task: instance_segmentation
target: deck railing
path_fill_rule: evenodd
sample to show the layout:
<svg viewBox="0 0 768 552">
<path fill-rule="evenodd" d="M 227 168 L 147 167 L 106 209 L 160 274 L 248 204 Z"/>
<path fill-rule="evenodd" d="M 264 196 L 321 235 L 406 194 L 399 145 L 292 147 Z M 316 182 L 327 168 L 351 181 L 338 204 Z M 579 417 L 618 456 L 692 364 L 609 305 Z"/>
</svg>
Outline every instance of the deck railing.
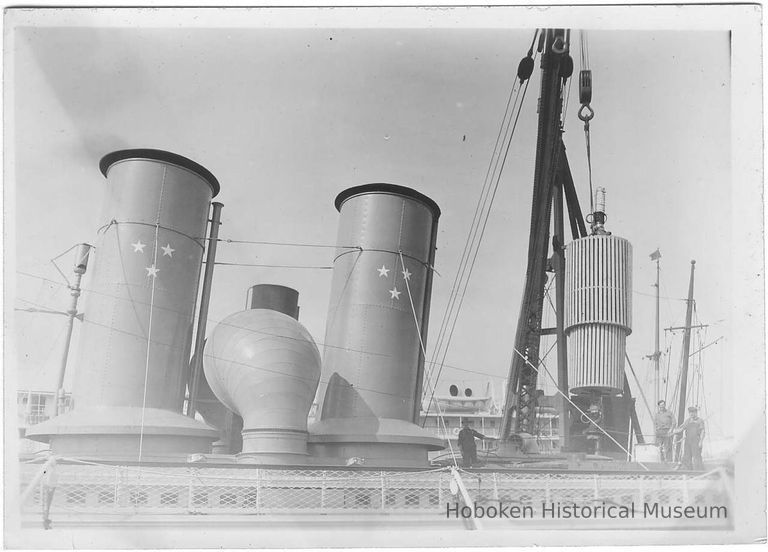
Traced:
<svg viewBox="0 0 768 552">
<path fill-rule="evenodd" d="M 447 507 L 462 500 L 451 492 L 453 475 L 449 468 L 426 471 L 396 471 L 364 469 L 294 469 L 188 466 L 121 466 L 97 464 L 70 464 L 59 462 L 55 467 L 55 489 L 50 510 L 51 514 L 156 514 L 310 514 L 361 513 L 380 514 L 418 512 L 445 516 Z M 630 505 L 657 504 L 668 506 L 726 506 L 730 511 L 730 497 L 722 469 L 697 476 L 669 473 L 553 473 L 521 470 L 488 472 L 459 472 L 473 502 L 482 505 L 530 506 L 535 517 L 541 517 L 541 503 Z M 27 514 L 42 512 L 46 481 L 42 480 L 20 507 Z M 21 464 L 21 488 L 25 489 L 42 467 L 38 464 Z"/>
</svg>

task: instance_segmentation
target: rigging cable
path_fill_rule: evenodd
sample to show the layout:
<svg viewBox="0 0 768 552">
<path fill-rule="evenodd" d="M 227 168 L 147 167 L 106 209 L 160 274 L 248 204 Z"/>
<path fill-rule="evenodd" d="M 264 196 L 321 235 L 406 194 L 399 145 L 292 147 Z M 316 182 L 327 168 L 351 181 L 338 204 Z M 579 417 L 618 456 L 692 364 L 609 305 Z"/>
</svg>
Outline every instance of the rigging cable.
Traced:
<svg viewBox="0 0 768 552">
<path fill-rule="evenodd" d="M 574 79 L 570 78 L 569 77 L 566 96 L 563 115 L 562 120 L 562 129 L 565 130 L 565 126 L 567 119 L 567 115 L 569 103 L 571 92 L 571 86 Z"/>
<path fill-rule="evenodd" d="M 392 355 L 353 348 L 339 346 L 318 341 L 315 341 L 317 345 L 322 347 L 338 349 L 356 353 L 361 353 L 388 357 Z M 499 375 L 448 364 L 444 365 L 453 370 L 477 375 L 490 378 L 504 379 L 504 376 Z M 212 324 L 221 324 L 238 329 L 248 329 L 253 332 L 271 336 L 282 335 L 269 332 L 253 330 L 244 326 L 240 326 L 231 324 L 225 324 L 223 319 L 215 319 L 208 316 L 207 321 Z M 83 292 L 87 293 L 91 293 L 115 299 L 128 301 L 128 299 L 105 293 L 83 288 Z M 21 297 L 16 297 L 17 300 L 36 307 L 45 308 L 50 307 Z M 98 323 L 85 319 L 83 323 L 111 329 L 110 325 Z M 143 334 L 121 331 L 121 333 L 132 336 L 142 338 L 147 338 Z M 173 312 L 179 312 L 160 305 L 154 305 L 154 310 L 170 310 Z M 20 274 L 35 277 L 36 276 L 19 271 L 16 271 Z M 144 303 L 133 301 L 134 304 L 147 305 L 150 303 Z M 66 286 L 58 282 L 50 281 L 60 286 Z M 424 360 L 428 364 L 434 364 L 430 361 Z M 45 278 L 37 277 L 48 281 Z M 290 338 L 298 340 L 300 338 Z"/>
<path fill-rule="evenodd" d="M 270 264 L 248 263 L 229 262 L 217 261 L 213 265 L 249 267 L 272 268 L 301 269 L 328 270 L 333 269 L 333 266 L 311 265 L 290 265 Z M 206 264 L 204 260 L 202 264 Z"/>
<path fill-rule="evenodd" d="M 531 72 L 534 64 L 535 55 L 530 49 L 528 55 L 520 64 L 518 75 L 521 85 L 524 80 L 526 85 L 522 90 L 522 98 L 517 106 L 517 111 L 510 129 L 510 121 L 506 123 L 507 131 L 502 142 L 502 149 L 506 141 L 505 152 L 498 170 L 490 197 L 488 208 L 483 215 L 482 225 L 475 228 L 475 235 L 479 227 L 480 232 L 475 245 L 471 261 L 463 267 L 462 275 L 468 266 L 467 275 L 463 282 L 460 297 L 458 296 L 458 290 L 455 297 L 459 297 L 459 301 L 453 321 L 449 323 L 447 316 L 444 320 L 446 327 L 450 323 L 451 327 L 443 352 L 432 393 L 426 410 L 427 414 L 434 399 L 434 390 L 437 386 L 442 369 L 464 299 L 469 282 L 486 228 L 490 213 L 499 185 L 501 177 L 510 149 L 511 144 L 519 119 L 530 81 Z M 435 351 L 433 358 L 437 358 L 440 354 L 439 346 Z M 517 95 L 520 96 L 520 88 Z"/>
<path fill-rule="evenodd" d="M 470 264 L 468 273 L 462 288 L 456 313 L 451 326 L 451 329 L 448 335 L 446 346 L 444 347 L 436 382 L 439 379 L 456 325 L 459 313 L 463 304 L 470 277 L 471 277 L 479 251 L 479 245 L 485 233 L 490 212 L 490 206 L 483 222 L 477 247 L 476 247 Z M 500 171 L 491 198 L 491 206 L 496 195 L 500 181 L 501 173 Z M 521 102 L 512 131 L 513 135 L 520 114 Z M 511 143 L 512 135 L 510 135 L 510 140 L 507 145 L 507 149 L 504 158 L 505 162 L 509 149 Z M 523 94 L 523 101 L 528 84 L 527 82 Z M 504 164 L 502 162 L 502 171 Z"/>
<path fill-rule="evenodd" d="M 422 336 L 410 288 L 409 278 L 404 279 L 414 320 L 416 330 L 419 340 L 420 347 L 425 361 L 427 356 Z M 443 413 L 438 402 L 436 404 L 439 421 L 442 423 L 451 456 L 455 467 L 458 467 L 458 464 L 455 453 L 452 446 L 450 436 L 448 432 Z M 405 266 L 402 251 L 398 251 L 400 261 L 402 266 Z M 427 385 L 431 387 L 431 381 L 427 378 L 425 378 Z M 415 400 L 421 401 L 421 397 L 415 397 Z M 431 392 L 434 396 L 434 387 Z"/>
<path fill-rule="evenodd" d="M 459 268 L 453 283 L 449 297 L 449 305 L 443 318 L 438 336 L 434 359 L 438 356 L 444 339 L 446 330 L 454 309 L 456 298 L 467 267 L 468 259 L 475 242 L 479 225 L 487 204 L 489 187 L 497 168 L 501 149 L 507 139 L 511 117 L 510 113 L 514 113 L 520 94 L 519 87 L 513 104 L 512 100 L 519 78 L 520 84 L 532 73 L 534 64 L 532 52 L 538 30 L 537 28 L 528 52 L 528 56 L 521 61 L 518 67 L 518 72 L 509 95 L 500 127 L 495 142 L 491 159 L 485 175 L 481 192 L 475 211 L 470 229 L 459 264 Z M 512 108 L 510 111 L 510 103 L 512 103 Z"/>
<path fill-rule="evenodd" d="M 526 82 L 525 91 L 534 67 L 534 57 L 533 48 L 538 32 L 537 28 L 527 55 L 518 66 L 517 78 L 510 92 L 487 171 L 484 180 L 480 196 L 478 200 L 470 229 L 449 296 L 449 302 L 442 320 L 431 364 L 434 367 L 445 342 L 445 352 L 442 356 L 444 362 L 462 302 L 456 303 L 460 288 L 466 289 L 472 271 L 469 260 L 473 253 L 472 265 L 477 255 L 477 251 L 488 218 L 495 194 L 495 188 L 488 205 L 491 184 L 499 166 L 499 157 L 506 141 L 511 141 L 520 113 L 518 105 L 521 89 L 517 88 L 517 96 L 514 95 L 516 85 Z M 510 126 L 517 107 L 517 116 L 510 134 Z M 428 412 L 434 397 L 434 392 L 429 401 L 426 411 Z M 442 368 L 441 367 L 435 380 L 436 388 Z M 477 237 L 483 218 L 482 229 L 479 238 Z M 446 341 L 449 324 L 451 329 Z M 505 151 L 509 152 L 509 142 Z"/>
<path fill-rule="evenodd" d="M 152 329 L 157 273 L 157 256 L 159 248 L 160 215 L 161 211 L 167 172 L 167 166 L 164 166 L 155 224 L 154 249 L 153 263 L 151 266 L 152 271 L 148 269 L 148 277 L 152 277 L 147 334 L 147 347 L 145 361 L 145 368 L 142 403 L 138 455 L 138 462 L 140 463 L 142 458 L 145 422 L 145 416 L 147 396 L 148 380 L 150 365 L 150 357 L 152 341 Z M 114 231 L 118 233 L 119 229 Z"/>
<path fill-rule="evenodd" d="M 321 248 L 344 249 L 359 249 L 359 246 L 348 246 L 325 244 L 294 242 L 276 242 L 268 241 L 246 240 L 241 240 L 225 238 L 216 238 L 215 241 L 223 243 L 236 244 L 251 244 L 258 245 L 281 246 L 300 247 Z M 211 238 L 207 237 L 203 237 L 199 238 L 195 238 L 198 240 L 211 241 Z"/>
<path fill-rule="evenodd" d="M 438 334 L 434 358 L 442 345 L 448 322 L 452 316 L 458 289 L 466 268 L 466 263 L 475 239 L 480 217 L 484 211 L 487 200 L 487 193 L 490 182 L 489 178 L 493 167 L 500 141 L 503 145 L 502 135 L 506 136 L 505 125 L 508 130 L 508 121 L 507 117 L 510 112 L 510 107 L 517 83 L 515 79 L 507 101 L 503 118 L 496 139 L 491 159 L 483 182 L 483 186 L 476 207 L 470 229 L 453 283 L 449 295 L 449 303 L 444 314 Z M 518 94 L 512 106 L 513 113 L 520 93 L 518 88 Z"/>
<path fill-rule="evenodd" d="M 544 363 L 540 361 L 541 366 L 546 374 L 553 383 L 557 392 L 590 423 L 609 438 L 621 450 L 629 456 L 632 456 L 627 449 L 623 446 L 595 421 L 590 418 L 581 408 L 572 401 L 568 395 L 562 392 L 557 385 L 556 381 Z M 513 347 L 514 352 L 522 358 L 526 364 L 533 368 L 538 375 L 540 375 L 540 370 L 530 362 L 528 358 L 518 351 L 517 348 Z M 647 471 L 651 470 L 641 462 L 637 461 L 640 466 Z"/>
<path fill-rule="evenodd" d="M 667 399 L 668 394 L 669 390 L 670 372 L 671 368 L 671 360 L 672 356 L 671 351 L 672 345 L 671 343 L 666 347 L 665 351 L 667 362 L 665 380 L 665 384 L 664 399 L 667 404 L 671 404 Z"/>
<path fill-rule="evenodd" d="M 500 378 L 497 375 L 448 365 L 451 368 L 456 370 L 480 375 L 483 376 Z M 253 332 L 265 335 L 285 337 L 280 334 L 276 334 L 268 332 L 253 330 L 244 326 L 240 326 L 231 324 L 224 324 L 224 325 L 239 329 L 246 329 Z M 402 398 L 399 394 L 388 393 L 372 388 L 359 387 L 357 388 L 387 396 Z M 369 354 L 378 354 L 362 350 L 345 348 L 328 345 L 328 347 L 334 348 L 339 348 L 353 352 L 357 352 Z M 233 362 L 244 366 L 253 367 L 253 365 L 240 362 L 240 363 L 220 357 L 209 355 L 211 358 Z M 146 338 L 146 335 L 123 331 L 120 333 L 140 338 Z M 262 366 L 257 367 L 264 372 L 280 374 L 283 373 Z M 112 328 L 108 325 L 87 321 L 84 323 L 106 328 Z M 296 379 L 308 381 L 313 380 L 298 376 L 292 376 Z M 223 321 L 216 321 L 209 318 L 209 321 L 217 322 L 223 324 Z M 327 383 L 328 381 L 321 378 L 320 383 Z M 19 298 L 19 300 L 31 303 L 25 299 Z M 63 329 L 57 337 L 61 336 Z M 156 309 L 162 308 L 155 305 Z M 381 355 L 385 357 L 390 355 Z M 322 343 L 317 344 L 322 346 Z M 547 355 L 543 357 L 545 359 Z"/>
<path fill-rule="evenodd" d="M 588 47 L 586 33 L 581 30 L 581 68 L 579 76 L 580 96 L 581 107 L 578 113 L 578 118 L 584 122 L 584 130 L 585 136 L 588 167 L 588 175 L 590 195 L 590 213 L 594 213 L 594 196 L 592 178 L 591 147 L 590 134 L 590 122 L 594 116 L 594 112 L 590 105 L 592 98 L 592 75 L 589 66 Z"/>
</svg>

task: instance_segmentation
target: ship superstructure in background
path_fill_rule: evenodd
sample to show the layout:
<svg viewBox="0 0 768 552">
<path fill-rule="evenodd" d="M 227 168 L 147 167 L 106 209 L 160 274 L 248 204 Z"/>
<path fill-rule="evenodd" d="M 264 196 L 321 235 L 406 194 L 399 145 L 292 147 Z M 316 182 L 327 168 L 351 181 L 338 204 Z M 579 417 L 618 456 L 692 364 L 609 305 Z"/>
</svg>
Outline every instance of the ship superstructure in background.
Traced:
<svg viewBox="0 0 768 552">
<path fill-rule="evenodd" d="M 435 462 L 450 461 L 452 451 L 459 451 L 458 442 L 458 435 L 464 420 L 468 420 L 472 428 L 488 438 L 477 442 L 478 458 L 485 463 L 493 462 L 496 458 L 501 431 L 503 415 L 503 399 L 500 403 L 496 398 L 496 391 L 490 381 L 478 380 L 446 382 L 448 387 L 443 386 L 443 392 L 434 395 L 432 408 L 428 408 L 425 400 L 421 414 L 421 425 L 448 444 L 444 450 L 430 453 L 430 458 Z M 560 453 L 557 405 L 559 397 L 550 395 L 544 395 L 538 398 L 537 417 L 538 424 L 536 436 L 539 452 L 543 455 Z"/>
</svg>

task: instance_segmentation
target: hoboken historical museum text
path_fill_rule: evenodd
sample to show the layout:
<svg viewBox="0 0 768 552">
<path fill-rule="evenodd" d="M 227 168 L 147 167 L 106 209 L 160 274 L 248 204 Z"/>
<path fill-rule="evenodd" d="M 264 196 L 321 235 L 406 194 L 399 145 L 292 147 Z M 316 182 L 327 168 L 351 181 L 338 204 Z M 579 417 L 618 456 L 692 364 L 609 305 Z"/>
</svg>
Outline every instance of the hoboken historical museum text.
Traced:
<svg viewBox="0 0 768 552">
<path fill-rule="evenodd" d="M 599 504 L 581 504 L 562 502 L 542 502 L 539 508 L 529 505 L 512 505 L 501 501 L 497 503 L 465 505 L 454 502 L 446 504 L 446 518 L 529 519 L 529 518 L 558 519 L 728 519 L 728 508 L 723 505 L 687 505 L 666 505 L 654 502 L 637 504 L 633 502 L 625 505 L 620 505 L 603 502 Z"/>
</svg>

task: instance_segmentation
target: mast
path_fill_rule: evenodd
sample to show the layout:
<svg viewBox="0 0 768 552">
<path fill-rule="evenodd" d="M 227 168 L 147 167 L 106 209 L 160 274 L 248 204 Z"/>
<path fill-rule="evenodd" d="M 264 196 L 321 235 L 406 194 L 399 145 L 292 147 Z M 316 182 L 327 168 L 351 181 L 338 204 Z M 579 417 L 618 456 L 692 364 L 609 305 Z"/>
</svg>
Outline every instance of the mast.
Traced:
<svg viewBox="0 0 768 552">
<path fill-rule="evenodd" d="M 75 277 L 74 284 L 69 286 L 71 298 L 69 309 L 66 311 L 67 317 L 66 334 L 64 340 L 64 346 L 58 375 L 56 401 L 55 406 L 55 415 L 63 414 L 65 403 L 64 381 L 70 348 L 73 329 L 74 320 L 78 315 L 77 309 L 78 301 L 81 291 L 80 285 L 83 274 L 86 272 L 91 245 L 83 243 L 78 245 L 76 260 L 74 268 Z"/>
<path fill-rule="evenodd" d="M 561 61 L 567 53 L 564 29 L 543 29 L 541 65 L 542 70 L 534 185 L 525 286 L 515 339 L 506 394 L 507 402 L 501 433 L 502 440 L 514 433 L 534 434 L 537 402 L 537 371 L 539 359 L 542 313 L 550 237 L 551 212 L 556 178 L 560 170 L 562 97 L 560 69 Z M 513 412 L 517 418 L 512 419 Z"/>
<path fill-rule="evenodd" d="M 685 408 L 687 389 L 688 368 L 690 352 L 690 342 L 693 307 L 694 280 L 695 260 L 691 260 L 691 267 L 687 302 L 686 319 L 684 328 L 683 347 L 683 360 L 680 379 L 681 383 L 679 398 L 678 413 L 678 426 L 683 424 L 685 417 Z"/>
<path fill-rule="evenodd" d="M 656 262 L 655 300 L 655 345 L 653 354 L 649 356 L 654 362 L 654 409 L 660 399 L 660 308 L 660 261 L 661 255 L 658 248 L 650 256 L 651 260 Z"/>
<path fill-rule="evenodd" d="M 655 286 L 656 290 L 655 305 L 656 309 L 655 314 L 655 346 L 653 355 L 654 361 L 655 389 L 654 402 L 655 406 L 659 402 L 660 388 L 660 379 L 659 375 L 660 369 L 659 365 L 660 357 L 660 327 L 660 266 L 659 259 L 657 256 L 656 261 L 656 281 Z"/>
<path fill-rule="evenodd" d="M 562 182 L 558 182 L 555 189 L 554 208 L 553 265 L 555 274 L 556 296 L 555 300 L 556 320 L 557 358 L 557 384 L 561 393 L 558 403 L 560 451 L 567 451 L 570 447 L 570 408 L 567 398 L 569 396 L 567 354 L 567 343 L 565 335 L 565 285 L 564 218 L 564 186 Z"/>
</svg>

